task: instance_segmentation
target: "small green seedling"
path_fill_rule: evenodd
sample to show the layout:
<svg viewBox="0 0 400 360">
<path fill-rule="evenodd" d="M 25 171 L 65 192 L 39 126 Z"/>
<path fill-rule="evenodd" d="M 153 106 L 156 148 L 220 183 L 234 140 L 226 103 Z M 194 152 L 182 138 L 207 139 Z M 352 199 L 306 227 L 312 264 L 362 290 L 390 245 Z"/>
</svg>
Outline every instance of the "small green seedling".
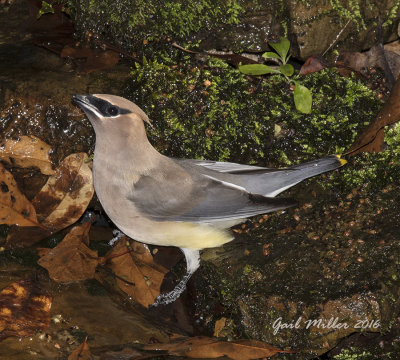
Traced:
<svg viewBox="0 0 400 360">
<path fill-rule="evenodd" d="M 287 79 L 288 83 L 294 83 L 295 87 L 294 92 L 294 101 L 297 110 L 303 113 L 311 113 L 312 97 L 311 91 L 298 81 L 291 78 L 294 74 L 294 67 L 290 64 L 287 63 L 290 58 L 289 50 L 290 48 L 290 41 L 286 38 L 281 38 L 279 43 L 268 43 L 276 52 L 266 52 L 261 56 L 264 58 L 270 58 L 277 59 L 280 63 L 279 71 L 264 64 L 259 64 L 239 65 L 239 70 L 243 73 L 249 75 L 263 75 L 272 73 L 281 74 Z"/>
</svg>

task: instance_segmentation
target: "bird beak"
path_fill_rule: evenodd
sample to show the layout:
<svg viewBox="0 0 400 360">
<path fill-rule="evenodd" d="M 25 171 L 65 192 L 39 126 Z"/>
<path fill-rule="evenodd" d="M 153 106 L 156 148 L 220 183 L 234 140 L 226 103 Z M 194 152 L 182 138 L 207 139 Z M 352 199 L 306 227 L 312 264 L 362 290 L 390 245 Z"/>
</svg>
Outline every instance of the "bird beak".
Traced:
<svg viewBox="0 0 400 360">
<path fill-rule="evenodd" d="M 86 96 L 82 95 L 73 95 L 72 98 L 73 102 L 78 105 L 81 106 L 81 105 L 84 106 L 88 104 L 89 102 L 86 98 Z"/>
<path fill-rule="evenodd" d="M 86 95 L 73 95 L 72 98 L 73 102 L 81 108 L 89 118 L 90 121 L 93 117 L 94 114 L 96 119 L 97 118 L 101 118 L 101 114 L 99 114 L 98 110 L 92 103 L 91 98 L 93 98 L 94 97 L 90 95 L 84 96 Z M 93 115 L 91 116 L 88 115 Z"/>
</svg>

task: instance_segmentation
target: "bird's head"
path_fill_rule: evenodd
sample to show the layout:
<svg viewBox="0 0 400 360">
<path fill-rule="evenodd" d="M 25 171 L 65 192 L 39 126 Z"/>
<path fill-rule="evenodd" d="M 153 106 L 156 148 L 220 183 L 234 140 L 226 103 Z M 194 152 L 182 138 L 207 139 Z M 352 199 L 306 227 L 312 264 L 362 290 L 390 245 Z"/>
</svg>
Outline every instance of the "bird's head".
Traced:
<svg viewBox="0 0 400 360">
<path fill-rule="evenodd" d="M 95 94 L 91 95 L 74 95 L 73 100 L 85 113 L 93 126 L 97 136 L 105 136 L 104 132 L 109 135 L 111 135 L 116 132 L 125 135 L 143 133 L 144 129 L 143 122 L 147 122 L 151 127 L 152 125 L 148 117 L 143 110 L 138 107 L 137 105 L 126 99 L 118 96 L 106 94 Z"/>
</svg>

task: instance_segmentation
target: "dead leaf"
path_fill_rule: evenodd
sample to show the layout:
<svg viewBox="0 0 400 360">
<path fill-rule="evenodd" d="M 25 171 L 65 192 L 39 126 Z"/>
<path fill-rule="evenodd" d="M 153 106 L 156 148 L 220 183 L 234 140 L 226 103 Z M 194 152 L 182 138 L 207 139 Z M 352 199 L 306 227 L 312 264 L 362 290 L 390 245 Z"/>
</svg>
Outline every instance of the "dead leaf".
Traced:
<svg viewBox="0 0 400 360">
<path fill-rule="evenodd" d="M 50 230 L 36 226 L 28 226 L 24 227 L 16 226 L 11 226 L 8 232 L 6 242 L 6 248 L 14 248 L 29 247 L 46 238 L 50 236 L 52 233 Z"/>
<path fill-rule="evenodd" d="M 14 179 L 11 173 L 6 170 L 3 165 L 0 164 L 0 224 L 27 226 L 39 226 L 35 209 L 25 196 L 20 192 Z"/>
<path fill-rule="evenodd" d="M 360 53 L 361 52 L 349 52 L 341 54 L 336 61 L 336 66 L 341 67 L 349 68 L 357 72 L 362 73 L 367 69 L 372 67 L 381 69 L 385 72 L 385 76 L 396 80 L 400 73 L 400 55 L 395 51 L 393 51 L 394 47 L 393 45 L 388 47 L 386 45 L 383 47 L 379 44 L 372 47 L 369 51 Z"/>
<path fill-rule="evenodd" d="M 53 249 L 49 248 L 36 248 L 37 253 L 40 258 L 44 257 L 44 256 L 49 254 L 49 252 Z"/>
<path fill-rule="evenodd" d="M 50 320 L 50 312 L 52 297 L 46 293 L 34 282 L 30 280 L 23 280 L 10 284 L 0 292 L 0 340 L 12 336 L 28 336 L 39 330 L 44 330 L 49 326 Z"/>
<path fill-rule="evenodd" d="M 68 360 L 89 360 L 93 359 L 89 347 L 87 343 L 87 337 L 84 342 L 79 346 L 68 356 Z"/>
<path fill-rule="evenodd" d="M 41 173 L 45 175 L 50 175 L 54 174 L 54 169 L 53 171 L 49 155 L 51 149 L 49 145 L 44 142 L 40 139 L 34 136 L 21 136 L 19 140 L 5 139 L 0 145 L 0 159 L 14 166 L 26 168 L 31 167 L 35 167 L 39 168 Z"/>
<path fill-rule="evenodd" d="M 119 241 L 104 258 L 109 259 L 109 265 L 113 271 L 118 277 L 128 281 L 131 285 L 117 278 L 117 282 L 120 289 L 132 297 L 143 306 L 147 307 L 154 303 L 155 298 L 160 294 L 160 287 L 165 275 L 168 271 L 162 266 L 154 263 L 153 258 L 148 248 L 143 244 L 132 240 L 131 245 L 132 249 L 128 248 L 124 241 Z"/>
<path fill-rule="evenodd" d="M 93 278 L 98 264 L 98 257 L 97 252 L 88 248 L 89 240 L 89 232 L 91 223 L 89 222 L 74 227 L 57 246 L 47 252 L 43 249 L 38 253 L 44 255 L 38 260 L 38 264 L 48 270 L 50 278 L 57 282 L 65 282 L 85 280 Z"/>
<path fill-rule="evenodd" d="M 216 321 L 214 328 L 214 334 L 212 334 L 216 337 L 220 337 L 219 336 L 221 332 L 224 328 L 226 324 L 226 320 L 228 320 L 224 317 L 222 317 L 222 318 Z"/>
<path fill-rule="evenodd" d="M 395 41 L 388 43 L 384 44 L 384 49 L 385 51 L 389 51 L 394 53 L 400 56 L 400 42 L 399 40 L 395 40 Z"/>
<path fill-rule="evenodd" d="M 234 360 L 246 360 L 264 358 L 273 356 L 278 353 L 295 353 L 292 351 L 283 351 L 263 342 L 254 340 L 241 340 L 233 342 L 219 341 L 215 338 L 203 337 L 193 337 L 191 338 L 184 337 L 172 340 L 169 344 L 153 344 L 144 346 L 144 350 L 161 350 L 168 351 L 169 355 L 180 356 L 185 356 L 193 358 L 216 358 L 226 356 Z"/>
<path fill-rule="evenodd" d="M 398 99 L 400 98 L 400 77 L 399 77 L 392 89 L 388 99 L 373 122 L 369 125 L 368 125 L 346 153 L 346 155 L 353 156 L 361 152 L 378 152 L 382 151 L 384 143 L 384 127 L 392 124 L 400 120 L 400 103 Z"/>
<path fill-rule="evenodd" d="M 94 194 L 92 171 L 89 166 L 85 161 L 88 155 L 84 153 L 78 153 L 72 154 L 65 158 L 56 170 L 54 175 L 50 177 L 45 185 L 32 201 L 33 206 L 35 207 L 38 218 L 41 224 L 55 232 L 65 228 L 73 224 L 82 216 Z"/>
<path fill-rule="evenodd" d="M 32 201 L 33 205 L 40 223 L 39 227 L 20 228 L 16 226 L 11 228 L 7 236 L 7 247 L 23 247 L 30 246 L 54 233 L 63 229 L 73 224 L 82 216 L 94 194 L 93 179 L 91 170 L 86 162 L 87 156 L 84 152 L 70 155 L 64 159 L 40 191 Z"/>
<path fill-rule="evenodd" d="M 317 72 L 325 68 L 329 67 L 329 63 L 321 56 L 317 55 L 311 55 L 305 62 L 301 68 L 299 74 L 302 75 L 306 75 L 312 73 Z"/>
</svg>

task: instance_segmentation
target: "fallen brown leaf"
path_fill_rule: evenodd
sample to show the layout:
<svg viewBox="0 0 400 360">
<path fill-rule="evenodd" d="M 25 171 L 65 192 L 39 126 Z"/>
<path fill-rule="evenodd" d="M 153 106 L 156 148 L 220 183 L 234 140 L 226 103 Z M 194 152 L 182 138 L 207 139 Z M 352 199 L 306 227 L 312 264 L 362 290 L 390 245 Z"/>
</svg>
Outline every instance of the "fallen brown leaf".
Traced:
<svg viewBox="0 0 400 360">
<path fill-rule="evenodd" d="M 317 55 L 311 55 L 305 62 L 301 68 L 299 74 L 302 75 L 306 75 L 312 73 L 317 72 L 328 67 L 329 67 L 329 63 L 321 56 Z"/>
<path fill-rule="evenodd" d="M 85 339 L 85 341 L 80 345 L 68 356 L 68 360 L 89 360 L 93 359 L 89 347 L 87 343 L 87 339 Z"/>
<path fill-rule="evenodd" d="M 165 344 L 153 344 L 144 346 L 144 350 L 161 350 L 168 351 L 169 355 L 181 356 L 185 356 L 193 358 L 216 358 L 226 356 L 234 360 L 246 360 L 264 358 L 273 356 L 278 353 L 293 353 L 293 351 L 283 351 L 268 344 L 260 341 L 252 340 L 241 340 L 233 342 L 221 341 L 214 338 L 204 337 L 193 337 L 191 338 L 183 337 L 172 340 L 171 343 Z"/>
<path fill-rule="evenodd" d="M 44 142 L 40 139 L 34 136 L 21 136 L 19 140 L 6 139 L 1 142 L 0 147 L 0 159 L 12 165 L 25 168 L 30 167 L 35 167 L 39 168 L 41 173 L 45 175 L 50 175 L 54 174 L 54 170 L 52 168 L 52 164 L 50 160 L 49 155 L 51 149 L 49 145 Z"/>
<path fill-rule="evenodd" d="M 28 336 L 39 330 L 44 330 L 49 326 L 50 320 L 50 312 L 52 297 L 46 293 L 34 282 L 30 280 L 23 280 L 10 284 L 0 292 L 0 340 L 12 336 Z"/>
<path fill-rule="evenodd" d="M 360 73 L 371 67 L 382 69 L 385 73 L 386 77 L 387 76 L 386 72 L 392 72 L 391 78 L 397 79 L 400 73 L 400 55 L 395 51 L 393 51 L 393 46 L 390 47 L 378 45 L 374 45 L 369 51 L 360 53 L 361 52 L 349 52 L 341 54 L 335 63 L 339 67 L 343 67 L 348 68 Z"/>
<path fill-rule="evenodd" d="M 44 256 L 49 254 L 52 249 L 50 248 L 36 248 L 37 253 L 40 258 L 44 257 Z"/>
<path fill-rule="evenodd" d="M 38 222 L 35 209 L 25 196 L 20 192 L 14 179 L 11 173 L 6 170 L 2 164 L 0 164 L 0 224 L 27 226 L 40 226 Z"/>
<path fill-rule="evenodd" d="M 378 152 L 382 151 L 384 143 L 384 127 L 392 124 L 400 120 L 400 103 L 398 99 L 400 98 L 400 77 L 399 77 L 392 89 L 388 99 L 372 123 L 366 127 L 346 153 L 346 155 L 354 156 L 355 155 L 362 152 Z"/>
<path fill-rule="evenodd" d="M 222 318 L 216 321 L 214 328 L 214 334 L 212 334 L 216 337 L 220 337 L 219 336 L 221 332 L 224 328 L 226 324 L 226 320 L 228 320 L 224 317 L 222 317 Z"/>
<path fill-rule="evenodd" d="M 104 258 L 109 259 L 110 267 L 118 277 L 127 281 L 127 283 L 117 278 L 117 282 L 120 289 L 132 297 L 143 306 L 147 307 L 154 303 L 155 298 L 160 294 L 160 287 L 165 275 L 168 271 L 163 266 L 155 264 L 152 256 L 149 250 L 144 244 L 133 241 L 131 243 L 131 249 L 127 247 L 125 241 L 119 241 Z"/>
<path fill-rule="evenodd" d="M 16 226 L 11 226 L 8 232 L 6 242 L 6 248 L 16 248 L 29 247 L 46 238 L 50 236 L 53 233 L 49 230 L 38 226 L 28 226 L 24 227 Z"/>
<path fill-rule="evenodd" d="M 48 270 L 50 278 L 57 282 L 65 282 L 85 280 L 93 278 L 98 264 L 98 257 L 97 252 L 88 248 L 89 240 L 89 232 L 91 223 L 89 222 L 74 227 L 57 246 L 48 251 L 41 248 L 39 254 L 43 256 L 38 260 L 38 264 Z"/>
<path fill-rule="evenodd" d="M 55 174 L 49 178 L 47 182 L 41 190 L 32 201 L 33 206 L 35 207 L 38 218 L 41 224 L 55 232 L 75 223 L 83 214 L 93 196 L 94 192 L 92 172 L 89 166 L 86 162 L 87 156 L 85 153 L 72 154 L 65 158 L 56 170 Z"/>
<path fill-rule="evenodd" d="M 50 176 L 47 182 L 32 201 L 33 205 L 40 223 L 39 227 L 20 228 L 16 226 L 11 228 L 7 236 L 7 247 L 21 247 L 30 246 L 54 233 L 71 225 L 77 221 L 82 215 L 86 209 L 94 193 L 92 173 L 89 165 L 85 162 L 87 155 L 83 153 L 78 153 L 70 155 L 64 159 L 55 171 L 54 175 Z"/>
</svg>

